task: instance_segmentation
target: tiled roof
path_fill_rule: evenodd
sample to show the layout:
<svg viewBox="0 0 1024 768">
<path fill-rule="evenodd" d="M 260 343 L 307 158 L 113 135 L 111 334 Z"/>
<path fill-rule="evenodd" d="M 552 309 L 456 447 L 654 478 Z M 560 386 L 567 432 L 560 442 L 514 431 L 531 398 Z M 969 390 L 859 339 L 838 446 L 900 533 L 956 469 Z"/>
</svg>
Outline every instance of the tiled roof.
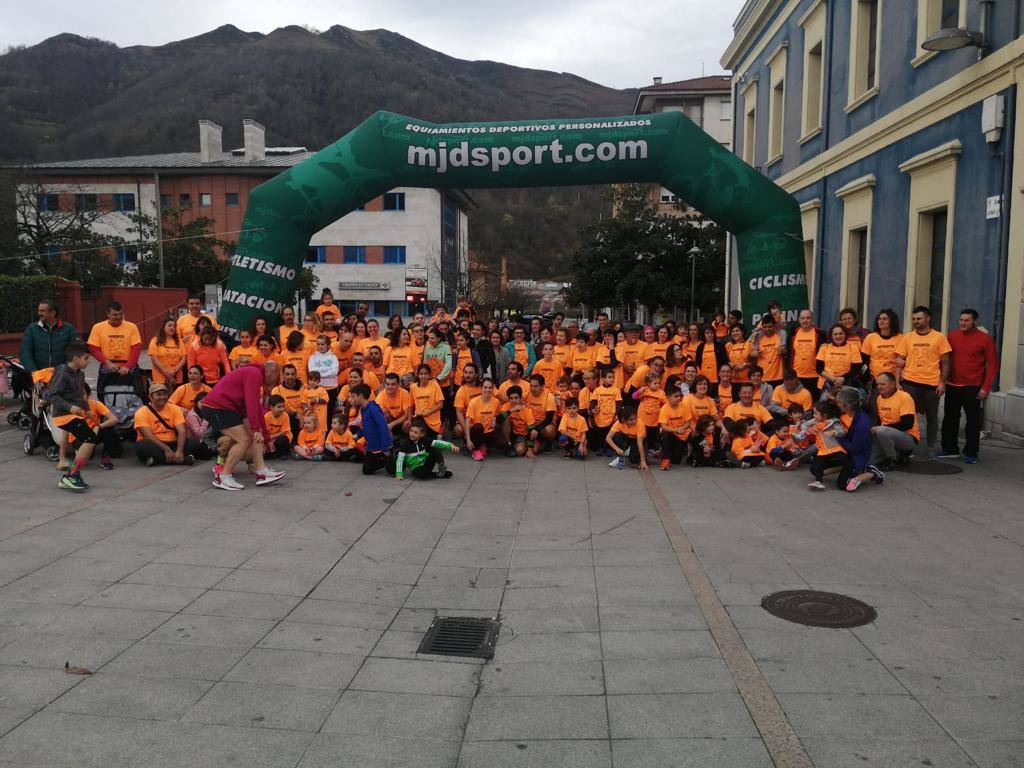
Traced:
<svg viewBox="0 0 1024 768">
<path fill-rule="evenodd" d="M 221 154 L 215 161 L 203 163 L 199 152 L 184 152 L 78 160 L 59 161 L 33 164 L 30 168 L 43 170 L 52 169 L 106 170 L 111 169 L 244 169 L 276 168 L 296 165 L 311 156 L 314 152 L 302 151 L 285 154 L 277 154 L 274 148 L 267 148 L 267 157 L 261 161 L 246 162 L 244 155 L 227 152 Z"/>
<path fill-rule="evenodd" d="M 730 88 L 731 79 L 730 75 L 714 75 L 697 78 L 650 85 L 640 88 L 641 91 L 664 90 L 685 90 L 689 91 L 716 90 L 726 90 Z"/>
</svg>

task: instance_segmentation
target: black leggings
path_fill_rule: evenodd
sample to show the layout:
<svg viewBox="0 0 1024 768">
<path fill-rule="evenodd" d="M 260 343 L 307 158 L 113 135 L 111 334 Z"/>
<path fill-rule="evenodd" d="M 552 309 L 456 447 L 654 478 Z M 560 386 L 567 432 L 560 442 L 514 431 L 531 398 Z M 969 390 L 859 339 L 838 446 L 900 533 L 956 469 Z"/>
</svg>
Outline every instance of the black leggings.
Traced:
<svg viewBox="0 0 1024 768">
<path fill-rule="evenodd" d="M 810 465 L 810 472 L 819 483 L 823 478 L 826 469 L 837 467 L 843 468 L 843 473 L 849 470 L 849 460 L 846 453 L 833 453 L 822 456 L 816 454 Z"/>
<path fill-rule="evenodd" d="M 612 439 L 616 446 L 621 450 L 625 452 L 630 463 L 634 465 L 639 465 L 641 456 L 637 441 L 621 432 L 617 432 Z"/>
<path fill-rule="evenodd" d="M 607 448 L 606 440 L 611 425 L 603 427 L 593 426 L 588 430 L 587 435 L 588 448 L 592 451 L 600 450 Z"/>
<path fill-rule="evenodd" d="M 444 464 L 441 452 L 436 448 L 431 448 L 427 450 L 427 456 L 423 464 L 411 470 L 410 473 L 414 478 L 425 480 L 436 478 L 435 470 L 438 464 Z"/>
<path fill-rule="evenodd" d="M 153 458 L 153 463 L 158 465 L 167 463 L 164 447 L 158 443 L 144 439 L 136 442 L 136 453 L 140 462 L 144 462 L 149 458 Z M 199 442 L 193 438 L 187 438 L 183 453 L 195 457 L 196 455 Z M 176 449 L 176 442 L 168 442 L 167 444 L 172 450 Z"/>
<path fill-rule="evenodd" d="M 487 447 L 488 450 L 497 451 L 502 451 L 507 449 L 509 445 L 500 428 L 496 428 L 490 432 L 485 432 L 481 424 L 473 424 L 470 429 L 470 437 L 476 449 Z"/>
<path fill-rule="evenodd" d="M 94 445 L 99 444 L 100 438 L 83 418 L 75 418 L 61 426 L 62 430 L 69 433 L 78 444 L 90 443 Z"/>
</svg>

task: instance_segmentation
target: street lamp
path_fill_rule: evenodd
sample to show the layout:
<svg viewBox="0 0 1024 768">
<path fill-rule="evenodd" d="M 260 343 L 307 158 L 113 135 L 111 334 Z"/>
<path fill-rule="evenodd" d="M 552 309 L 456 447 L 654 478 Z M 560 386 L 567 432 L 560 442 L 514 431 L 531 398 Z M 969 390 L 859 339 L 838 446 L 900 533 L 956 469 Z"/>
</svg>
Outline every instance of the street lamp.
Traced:
<svg viewBox="0 0 1024 768">
<path fill-rule="evenodd" d="M 695 244 L 687 253 L 691 266 L 691 280 L 690 303 L 690 312 L 689 323 L 694 322 L 696 318 L 695 311 L 695 272 L 696 258 L 702 256 L 702 250 Z"/>
<path fill-rule="evenodd" d="M 979 58 L 989 51 L 990 45 L 988 37 L 988 31 L 990 26 L 991 10 L 994 0 L 980 0 L 982 15 L 981 30 L 977 32 L 971 30 L 958 28 L 942 28 L 932 33 L 922 42 L 921 47 L 929 51 L 949 51 L 974 46 L 979 48 Z"/>
</svg>

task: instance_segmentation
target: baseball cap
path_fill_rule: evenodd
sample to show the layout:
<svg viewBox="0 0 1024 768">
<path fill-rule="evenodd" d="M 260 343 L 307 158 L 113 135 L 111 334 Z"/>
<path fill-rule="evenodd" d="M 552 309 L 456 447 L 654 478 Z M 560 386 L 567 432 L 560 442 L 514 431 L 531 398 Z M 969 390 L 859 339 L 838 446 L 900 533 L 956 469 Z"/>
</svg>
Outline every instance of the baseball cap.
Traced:
<svg viewBox="0 0 1024 768">
<path fill-rule="evenodd" d="M 157 392 L 162 391 L 168 391 L 168 386 L 164 383 L 160 382 L 151 384 L 148 391 L 151 395 Z"/>
</svg>

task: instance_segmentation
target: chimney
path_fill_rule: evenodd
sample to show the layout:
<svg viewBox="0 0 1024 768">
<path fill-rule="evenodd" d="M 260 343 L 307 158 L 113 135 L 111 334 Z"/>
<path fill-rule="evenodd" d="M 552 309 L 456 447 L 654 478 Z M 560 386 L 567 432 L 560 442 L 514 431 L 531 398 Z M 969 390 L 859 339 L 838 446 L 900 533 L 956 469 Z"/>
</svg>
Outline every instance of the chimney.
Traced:
<svg viewBox="0 0 1024 768">
<path fill-rule="evenodd" d="M 244 147 L 244 158 L 246 163 L 264 160 L 266 155 L 265 148 L 265 127 L 255 120 L 251 119 L 243 119 L 243 125 Z"/>
<path fill-rule="evenodd" d="M 659 76 L 655 76 L 654 75 L 653 80 L 654 85 L 658 85 L 662 84 L 663 77 Z"/>
<path fill-rule="evenodd" d="M 222 151 L 222 127 L 210 120 L 204 119 L 199 120 L 200 138 L 200 146 L 201 162 L 208 163 L 221 159 Z"/>
</svg>

